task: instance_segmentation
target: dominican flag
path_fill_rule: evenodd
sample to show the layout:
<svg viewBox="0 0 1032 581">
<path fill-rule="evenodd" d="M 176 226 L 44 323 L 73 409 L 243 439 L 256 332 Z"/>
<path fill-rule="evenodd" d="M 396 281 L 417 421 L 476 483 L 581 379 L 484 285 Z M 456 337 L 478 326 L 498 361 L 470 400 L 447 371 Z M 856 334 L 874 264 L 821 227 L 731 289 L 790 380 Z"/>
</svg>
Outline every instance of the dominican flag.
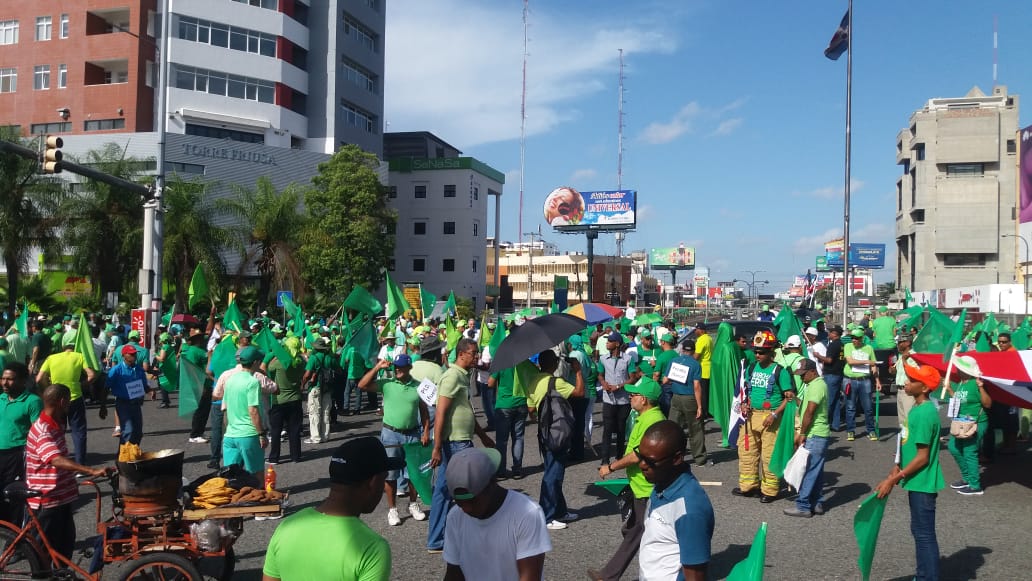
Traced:
<svg viewBox="0 0 1032 581">
<path fill-rule="evenodd" d="M 729 446 L 737 446 L 739 429 L 745 424 L 745 418 L 741 412 L 741 407 L 747 402 L 748 392 L 746 388 L 745 369 L 745 358 L 740 361 L 740 370 L 739 379 L 732 402 L 730 411 L 728 437 L 727 441 Z M 748 435 L 747 434 L 743 445 L 747 451 L 749 447 Z"/>
<path fill-rule="evenodd" d="M 849 14 L 848 9 L 838 28 L 835 32 L 824 52 L 825 56 L 832 60 L 838 60 L 841 55 L 846 52 L 848 47 L 849 31 Z"/>
<path fill-rule="evenodd" d="M 1032 410 L 1032 350 L 1018 351 L 990 352 L 986 353 L 966 352 L 957 355 L 969 356 L 975 359 L 982 373 L 981 377 L 986 383 L 986 390 L 994 402 Z M 931 365 L 944 374 L 949 361 L 944 361 L 941 354 L 912 354 L 913 358 L 923 364 Z"/>
</svg>

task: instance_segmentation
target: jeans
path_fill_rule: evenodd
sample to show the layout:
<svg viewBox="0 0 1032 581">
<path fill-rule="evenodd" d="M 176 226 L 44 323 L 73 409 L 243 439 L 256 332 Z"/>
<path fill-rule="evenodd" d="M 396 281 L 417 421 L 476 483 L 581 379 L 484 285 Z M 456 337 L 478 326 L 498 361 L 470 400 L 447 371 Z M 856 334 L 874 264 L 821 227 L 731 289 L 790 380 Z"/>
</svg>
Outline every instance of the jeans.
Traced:
<svg viewBox="0 0 1032 581">
<path fill-rule="evenodd" d="M 491 389 L 484 383 L 477 382 L 477 386 L 481 397 L 483 411 L 485 416 L 486 426 L 486 430 L 494 430 L 495 413 L 494 415 L 497 388 Z"/>
<path fill-rule="evenodd" d="M 544 513 L 546 523 L 564 517 L 568 512 L 566 500 L 562 490 L 565 473 L 565 463 L 567 459 L 568 451 L 552 452 L 542 445 L 539 448 L 543 461 L 544 468 L 540 491 L 540 499 L 539 503 Z"/>
<path fill-rule="evenodd" d="M 828 389 L 828 407 L 829 425 L 832 430 L 837 431 L 841 429 L 841 415 L 844 404 L 844 397 L 842 393 L 843 380 L 843 376 L 838 375 L 827 374 L 823 377 Z"/>
<path fill-rule="evenodd" d="M 669 385 L 661 385 L 661 395 L 658 403 L 664 417 L 670 418 L 671 405 L 674 393 Z"/>
<path fill-rule="evenodd" d="M 448 442 L 442 445 L 442 462 L 437 468 L 436 477 L 433 490 L 429 522 L 427 550 L 438 550 L 443 549 L 447 514 L 451 507 L 452 501 L 447 485 L 445 476 L 448 462 L 453 455 L 464 449 L 473 447 L 472 441 L 468 440 Z"/>
<path fill-rule="evenodd" d="M 86 465 L 87 443 L 87 425 L 86 410 L 84 401 L 82 397 L 71 401 L 67 416 L 67 422 L 74 446 L 73 460 L 80 465 Z"/>
<path fill-rule="evenodd" d="M 585 418 L 586 414 L 585 410 L 590 407 L 593 402 L 589 398 L 583 397 L 570 397 L 568 400 L 571 405 L 574 418 L 573 430 L 570 438 L 569 457 L 570 461 L 581 461 L 584 459 L 585 429 Z"/>
<path fill-rule="evenodd" d="M 940 556 L 935 527 L 935 518 L 937 494 L 908 491 L 911 517 L 911 532 L 915 542 L 916 568 L 915 579 L 919 581 L 937 581 L 939 577 L 939 562 Z"/>
<path fill-rule="evenodd" d="M 118 415 L 121 430 L 120 441 L 121 444 L 128 443 L 139 445 L 142 439 L 143 431 L 142 399 L 124 399 L 118 398 L 115 402 L 115 408 Z"/>
<path fill-rule="evenodd" d="M 405 458 L 404 444 L 419 442 L 421 432 L 419 427 L 403 432 L 399 432 L 382 426 L 379 439 L 386 449 L 387 458 Z M 403 467 L 397 470 L 391 470 L 387 472 L 386 480 L 395 482 L 398 490 L 407 490 L 409 483 L 407 467 Z"/>
<path fill-rule="evenodd" d="M 617 458 L 622 457 L 625 449 L 627 419 L 632 407 L 627 403 L 622 405 L 603 403 L 602 417 L 603 421 L 603 429 L 600 459 L 604 465 L 610 458 L 610 441 L 615 432 L 616 438 L 616 449 L 615 454 Z"/>
<path fill-rule="evenodd" d="M 528 410 L 527 406 L 520 406 L 515 408 L 496 408 L 494 425 L 496 436 L 496 448 L 501 456 L 499 471 L 505 471 L 507 464 L 507 445 L 511 436 L 512 470 L 522 470 L 524 447 L 524 435 Z"/>
<path fill-rule="evenodd" d="M 872 402 L 871 380 L 868 378 L 849 378 L 850 392 L 847 397 L 846 406 L 846 428 L 847 432 L 853 432 L 855 428 L 856 402 L 859 401 L 863 409 L 864 417 L 866 428 L 868 434 L 874 434 L 876 430 Z"/>
<path fill-rule="evenodd" d="M 340 411 L 349 413 L 353 412 L 357 413 L 361 408 L 361 392 L 357 386 L 358 381 L 350 378 L 346 383 L 340 402 Z M 352 405 L 352 397 L 353 393 L 356 397 L 356 401 L 354 405 Z"/>
<path fill-rule="evenodd" d="M 211 402 L 210 411 L 211 435 L 210 442 L 210 448 L 212 461 L 219 462 L 222 458 L 223 422 L 224 413 L 221 408 L 222 401 Z"/>
<path fill-rule="evenodd" d="M 802 512 L 812 512 L 816 506 L 822 505 L 823 499 L 822 495 L 824 474 L 825 456 L 829 442 L 829 438 L 821 436 L 808 436 L 805 441 L 804 447 L 809 453 L 805 472 L 802 479 L 795 507 Z"/>
<path fill-rule="evenodd" d="M 272 406 L 269 411 L 269 426 L 270 430 L 268 458 L 270 462 L 279 462 L 281 447 L 281 434 L 285 425 L 289 445 L 291 461 L 296 463 L 300 461 L 301 451 L 301 432 L 303 420 L 302 406 L 301 401 L 298 400 Z"/>
</svg>

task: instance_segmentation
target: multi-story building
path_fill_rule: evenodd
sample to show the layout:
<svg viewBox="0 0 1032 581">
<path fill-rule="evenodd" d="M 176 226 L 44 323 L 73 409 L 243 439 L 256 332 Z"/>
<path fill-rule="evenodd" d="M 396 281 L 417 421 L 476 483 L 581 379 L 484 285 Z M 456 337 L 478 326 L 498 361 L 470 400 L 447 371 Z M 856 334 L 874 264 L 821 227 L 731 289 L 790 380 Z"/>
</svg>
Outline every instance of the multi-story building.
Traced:
<svg viewBox="0 0 1032 581">
<path fill-rule="evenodd" d="M 483 309 L 486 294 L 484 249 L 487 232 L 488 196 L 495 196 L 496 209 L 503 189 L 504 174 L 473 157 L 460 157 L 461 152 L 428 132 L 385 134 L 385 150 L 396 157 L 386 157 L 389 164 L 389 203 L 397 212 L 395 257 L 391 266 L 392 278 L 401 283 L 418 283 L 437 296 L 446 296 L 452 290 L 458 296 L 472 298 L 476 309 Z M 495 211 L 495 232 L 499 228 Z"/>
<path fill-rule="evenodd" d="M 380 157 L 382 144 L 385 0 L 171 0 L 167 132 L 328 153 L 352 142 Z M 44 0 L 36 2 L 5 2 L 0 5 L 0 125 L 19 125 L 24 134 L 57 133 L 64 135 L 153 131 L 155 127 L 161 4 L 156 0 Z"/>
<path fill-rule="evenodd" d="M 897 185 L 896 233 L 897 267 L 897 288 L 928 290 L 982 284 L 1013 282 L 1015 275 L 1015 241 L 1004 237 L 1016 233 L 1015 163 L 1016 159 L 1019 101 L 1017 95 L 1008 95 L 1006 87 L 997 85 L 988 96 L 976 87 L 962 98 L 931 98 L 925 106 L 911 114 L 909 126 L 897 135 L 896 160 L 903 170 Z"/>
</svg>

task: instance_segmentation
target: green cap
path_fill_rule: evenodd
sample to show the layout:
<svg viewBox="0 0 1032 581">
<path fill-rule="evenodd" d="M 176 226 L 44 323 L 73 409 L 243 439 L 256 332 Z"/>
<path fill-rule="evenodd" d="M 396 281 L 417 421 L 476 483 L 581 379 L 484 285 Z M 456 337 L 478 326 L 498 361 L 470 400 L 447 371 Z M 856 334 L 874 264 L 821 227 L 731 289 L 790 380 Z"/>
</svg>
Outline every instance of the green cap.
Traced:
<svg viewBox="0 0 1032 581">
<path fill-rule="evenodd" d="M 136 339 L 140 339 L 140 332 L 137 330 L 133 330 L 128 333 L 127 337 L 129 340 Z"/>
<path fill-rule="evenodd" d="M 856 338 L 860 338 L 864 337 L 864 331 L 861 329 L 855 329 L 850 332 L 851 336 Z"/>
<path fill-rule="evenodd" d="M 628 393 L 639 394 L 645 397 L 651 401 L 656 401 L 660 398 L 662 391 L 661 386 L 655 381 L 650 378 L 643 378 L 636 383 L 624 388 Z"/>
<path fill-rule="evenodd" d="M 665 333 L 660 339 L 660 341 L 672 345 L 675 343 L 675 338 L 673 334 L 669 333 Z"/>
<path fill-rule="evenodd" d="M 240 349 L 237 355 L 237 358 L 240 363 L 247 365 L 260 360 L 264 359 L 264 353 L 255 346 L 251 345 Z"/>
<path fill-rule="evenodd" d="M 761 310 L 764 312 L 768 312 L 770 309 L 769 305 L 763 304 Z"/>
<path fill-rule="evenodd" d="M 883 313 L 887 312 L 888 310 L 887 306 L 883 305 L 878 307 L 878 312 Z"/>
</svg>

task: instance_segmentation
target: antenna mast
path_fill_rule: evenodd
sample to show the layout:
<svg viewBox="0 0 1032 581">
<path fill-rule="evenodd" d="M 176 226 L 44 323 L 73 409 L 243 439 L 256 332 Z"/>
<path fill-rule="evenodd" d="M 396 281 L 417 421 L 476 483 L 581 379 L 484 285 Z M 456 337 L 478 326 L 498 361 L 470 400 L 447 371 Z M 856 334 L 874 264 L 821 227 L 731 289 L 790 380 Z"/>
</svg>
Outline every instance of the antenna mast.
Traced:
<svg viewBox="0 0 1032 581">
<path fill-rule="evenodd" d="M 622 189 L 622 173 L 623 143 L 624 115 L 623 111 L 624 99 L 624 72 L 623 49 L 618 49 L 619 57 L 618 88 L 618 156 L 617 179 L 617 190 Z M 616 248 L 616 256 L 623 256 L 623 243 L 626 236 L 622 231 L 615 234 Z"/>
<path fill-rule="evenodd" d="M 993 87 L 996 88 L 998 81 L 998 15 L 994 15 L 993 38 Z"/>
<path fill-rule="evenodd" d="M 523 15 L 523 52 L 522 75 L 521 104 L 520 147 L 520 182 L 518 224 L 518 230 L 520 237 L 520 242 L 522 242 L 523 232 L 522 226 L 524 194 L 525 174 L 526 117 L 526 98 L 527 92 L 526 88 L 527 70 L 528 44 L 528 22 L 529 0 L 524 0 Z"/>
</svg>

